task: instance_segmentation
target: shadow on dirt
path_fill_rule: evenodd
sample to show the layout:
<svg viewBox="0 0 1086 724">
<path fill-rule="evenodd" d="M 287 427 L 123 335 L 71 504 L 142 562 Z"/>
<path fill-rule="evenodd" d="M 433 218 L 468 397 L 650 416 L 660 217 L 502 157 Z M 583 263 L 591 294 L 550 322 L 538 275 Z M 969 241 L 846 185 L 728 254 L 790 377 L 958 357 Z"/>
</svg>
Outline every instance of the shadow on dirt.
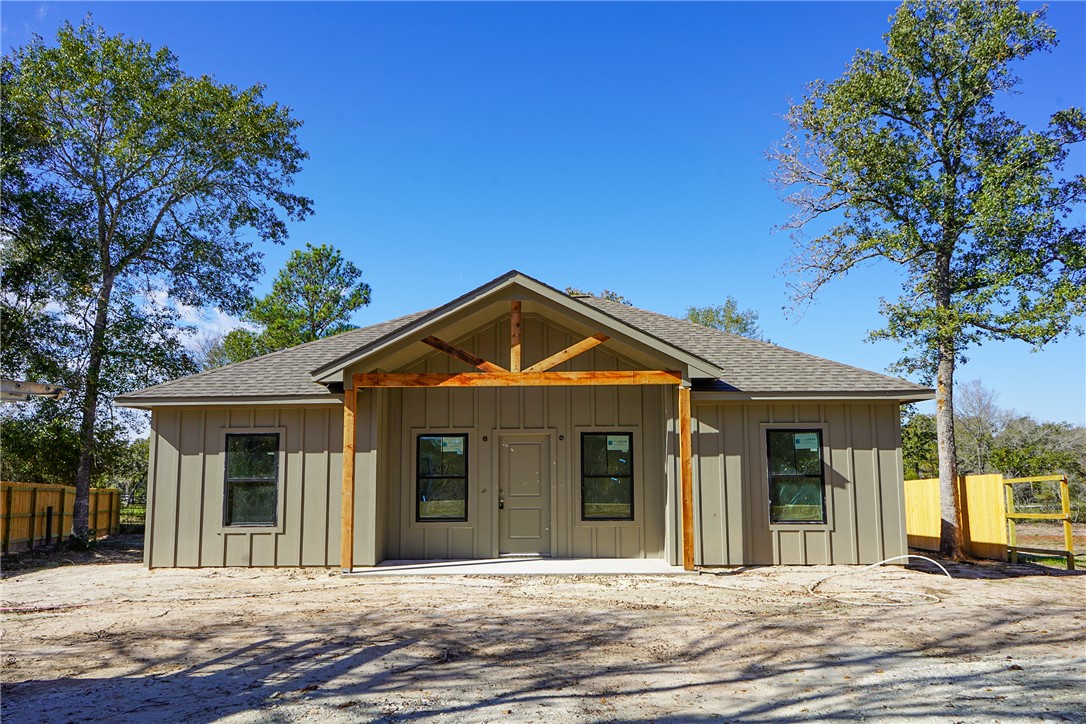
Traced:
<svg viewBox="0 0 1086 724">
<path fill-rule="evenodd" d="M 67 566 L 96 565 L 124 563 L 142 563 L 143 557 L 144 538 L 142 534 L 121 534 L 108 537 L 95 542 L 88 548 L 83 550 L 73 550 L 64 545 L 60 545 L 7 554 L 0 561 L 0 578 L 7 579 L 34 572 Z"/>
<path fill-rule="evenodd" d="M 1059 664 L 1015 665 L 1021 646 L 1067 647 L 1081 644 L 1076 631 L 1030 631 L 1024 637 L 1021 610 L 979 609 L 977 619 L 917 634 L 904 631 L 899 640 L 873 648 L 851 643 L 850 626 L 839 619 L 810 621 L 810 645 L 802 651 L 772 644 L 782 628 L 797 625 L 782 617 L 750 617 L 707 626 L 696 643 L 676 647 L 654 638 L 640 611 L 539 608 L 535 615 L 507 615 L 500 609 L 460 608 L 451 600 L 448 607 L 415 612 L 401 608 L 317 617 L 219 621 L 170 626 L 168 616 L 137 609 L 149 622 L 138 631 L 85 633 L 64 642 L 88 663 L 77 679 L 62 675 L 3 686 L 3 713 L 14 721 L 32 709 L 37 721 L 211 722 L 246 711 L 256 720 L 288 718 L 276 707 L 307 706 L 293 713 L 340 712 L 349 719 L 399 721 L 432 718 L 487 720 L 530 711 L 577 719 L 633 721 L 632 710 L 657 721 L 686 721 L 718 715 L 731 720 L 854 720 L 888 716 L 1006 720 L 1028 716 L 1081 721 L 1086 711 L 1047 711 L 1045 691 L 1077 686 Z M 128 668 L 124 676 L 94 676 L 105 661 Z M 951 662 L 975 662 L 933 677 L 925 670 Z M 678 702 L 673 718 L 655 716 L 668 702 Z M 760 698 L 745 693 L 755 682 L 762 686 Z"/>
<path fill-rule="evenodd" d="M 943 558 L 931 551 L 910 548 L 910 553 L 935 560 L 948 570 L 952 577 L 973 580 L 996 580 L 1036 576 L 1079 576 L 1086 575 L 1086 570 L 1069 570 L 1027 562 L 1013 563 L 993 560 L 977 559 L 966 561 L 953 561 Z M 907 569 L 928 573 L 942 573 L 935 566 L 925 561 L 911 559 Z"/>
</svg>

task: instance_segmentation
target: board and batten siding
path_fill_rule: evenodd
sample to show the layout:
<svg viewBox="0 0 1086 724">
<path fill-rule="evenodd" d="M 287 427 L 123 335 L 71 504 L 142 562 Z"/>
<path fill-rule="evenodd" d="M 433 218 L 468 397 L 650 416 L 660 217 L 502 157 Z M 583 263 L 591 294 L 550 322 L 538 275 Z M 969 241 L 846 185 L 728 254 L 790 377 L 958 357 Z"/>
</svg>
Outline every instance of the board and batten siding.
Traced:
<svg viewBox="0 0 1086 724">
<path fill-rule="evenodd" d="M 693 408 L 697 564 L 711 566 L 774 564 L 868 564 L 907 554 L 898 403 L 757 404 L 695 402 Z M 770 524 L 765 432 L 769 426 L 823 429 L 825 458 L 827 524 Z"/>
<path fill-rule="evenodd" d="M 339 406 L 320 407 L 188 408 L 163 408 L 152 412 L 145 561 L 149 568 L 170 567 L 254 566 L 266 567 L 329 566 L 338 565 L 341 483 L 342 412 Z M 278 518 L 276 526 L 224 527 L 224 499 L 225 433 L 240 433 L 280 431 Z"/>
<path fill-rule="evenodd" d="M 595 387 L 538 387 L 388 390 L 384 411 L 388 446 L 377 491 L 364 493 L 386 511 L 378 531 L 379 550 L 363 550 L 356 537 L 356 553 L 360 566 L 384 559 L 435 559 L 488 558 L 498 555 L 497 455 L 502 435 L 550 435 L 553 462 L 551 524 L 554 528 L 551 554 L 556 557 L 665 558 L 664 512 L 666 503 L 665 396 L 676 394 L 672 387 L 599 386 Z M 584 431 L 634 431 L 635 521 L 581 521 L 579 505 L 580 485 L 579 455 L 580 433 Z M 416 522 L 414 514 L 415 481 L 414 476 L 415 438 L 422 433 L 467 433 L 468 437 L 468 520 L 464 522 Z M 562 350 L 582 338 L 540 317 L 524 315 L 521 349 L 525 366 Z M 454 341 L 456 345 L 499 364 L 508 365 L 509 327 L 506 319 Z M 598 347 L 555 368 L 561 370 L 639 369 L 644 368 Z M 469 369 L 442 353 L 431 354 L 403 371 L 446 373 Z M 362 392 L 362 400 L 374 393 Z"/>
</svg>

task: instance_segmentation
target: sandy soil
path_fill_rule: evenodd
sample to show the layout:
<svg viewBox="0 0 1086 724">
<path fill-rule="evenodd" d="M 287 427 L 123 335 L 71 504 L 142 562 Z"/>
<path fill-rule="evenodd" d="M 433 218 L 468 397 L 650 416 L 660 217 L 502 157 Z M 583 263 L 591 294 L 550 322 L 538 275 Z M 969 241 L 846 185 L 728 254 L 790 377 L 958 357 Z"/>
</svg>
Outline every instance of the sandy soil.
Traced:
<svg viewBox="0 0 1086 724">
<path fill-rule="evenodd" d="M 639 721 L 848 719 L 960 721 L 1086 721 L 1086 577 L 1027 565 L 956 565 L 953 580 L 922 570 L 837 568 L 753 569 L 685 577 L 508 577 L 345 579 L 325 570 L 145 570 L 134 560 L 139 546 L 117 540 L 95 554 L 67 554 L 8 564 L 2 586 L 3 675 L 0 714 L 6 722 L 136 721 L 140 722 L 371 721 Z M 844 571 L 819 585 L 811 596 L 808 585 Z"/>
</svg>

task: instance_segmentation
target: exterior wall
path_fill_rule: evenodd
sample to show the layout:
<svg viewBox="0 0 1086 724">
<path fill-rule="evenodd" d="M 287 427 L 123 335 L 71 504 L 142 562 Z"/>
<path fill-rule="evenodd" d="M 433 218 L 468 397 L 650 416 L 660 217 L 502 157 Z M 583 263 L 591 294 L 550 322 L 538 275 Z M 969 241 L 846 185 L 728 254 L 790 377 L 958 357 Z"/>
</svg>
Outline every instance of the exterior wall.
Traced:
<svg viewBox="0 0 1086 724">
<path fill-rule="evenodd" d="M 392 558 L 490 558 L 498 553 L 496 479 L 500 434 L 549 435 L 552 458 L 552 555 L 559 557 L 646 557 L 678 562 L 680 540 L 675 391 L 672 387 L 586 387 L 365 390 L 359 396 L 356 449 L 355 564 L 369 565 Z M 698 401 L 693 406 L 696 564 L 703 565 L 870 563 L 906 553 L 898 403 L 766 404 Z M 163 408 L 152 413 L 146 563 L 150 567 L 246 566 L 338 566 L 343 411 L 334 407 Z M 769 525 L 765 438 L 766 425 L 809 425 L 823 430 L 826 471 L 827 524 Z M 273 527 L 223 527 L 224 434 L 247 431 L 280 431 L 278 519 Z M 634 431 L 635 521 L 584 523 L 579 517 L 581 431 Z M 468 521 L 416 523 L 414 519 L 414 440 L 420 432 L 465 432 L 469 437 Z M 525 317 L 524 358 L 527 364 L 562 350 L 580 338 L 543 319 Z M 507 364 L 507 320 L 453 342 L 484 357 Z M 639 366 L 598 347 L 557 369 L 634 369 Z M 459 362 L 435 351 L 403 371 L 449 372 L 464 369 Z"/>
<path fill-rule="evenodd" d="M 489 558 L 498 554 L 497 457 L 501 434 L 550 434 L 553 460 L 551 520 L 553 557 L 666 557 L 664 537 L 667 475 L 665 448 L 665 397 L 676 394 L 672 387 L 591 386 L 587 387 L 437 389 L 410 389 L 361 393 L 380 406 L 382 394 L 388 394 L 383 415 L 388 441 L 377 490 L 363 495 L 385 503 L 379 544 L 371 554 L 355 538 L 359 566 L 385 559 Z M 580 435 L 582 431 L 634 431 L 635 497 L 633 522 L 584 522 L 580 520 Z M 413 468 L 416 435 L 426 432 L 468 433 L 468 522 L 419 522 L 414 521 L 415 481 Z M 537 317 L 525 317 L 523 328 L 523 354 L 526 365 L 555 353 L 581 339 Z M 509 331 L 507 319 L 454 343 L 498 364 L 507 364 Z M 598 347 L 555 369 L 575 370 L 635 369 L 641 368 Z M 436 352 L 403 371 L 412 372 L 452 372 L 467 369 L 446 355 Z"/>
<path fill-rule="evenodd" d="M 898 403 L 753 404 L 745 403 L 698 403 L 695 398 L 693 412 L 696 526 L 696 562 L 701 565 L 788 564 L 869 564 L 907 553 L 905 526 Z M 770 524 L 765 443 L 765 426 L 779 423 L 822 428 L 825 449 L 827 524 Z"/>
<path fill-rule="evenodd" d="M 152 417 L 145 557 L 147 567 L 258 566 L 333 566 L 339 563 L 339 531 L 341 479 L 342 413 L 338 407 L 336 408 L 176 408 L 155 410 Z M 278 521 L 275 527 L 223 527 L 224 432 L 243 432 L 247 430 L 280 431 Z"/>
</svg>

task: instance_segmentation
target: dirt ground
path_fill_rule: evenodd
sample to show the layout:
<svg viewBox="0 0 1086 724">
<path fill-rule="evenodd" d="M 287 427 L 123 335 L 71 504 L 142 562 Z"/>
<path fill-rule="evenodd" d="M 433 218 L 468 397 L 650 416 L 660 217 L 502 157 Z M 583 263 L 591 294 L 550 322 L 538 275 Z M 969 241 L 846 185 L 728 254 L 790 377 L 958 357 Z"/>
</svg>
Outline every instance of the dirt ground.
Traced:
<svg viewBox="0 0 1086 724">
<path fill-rule="evenodd" d="M 139 564 L 139 542 L 122 536 L 92 553 L 40 555 L 5 562 L 2 590 L 2 694 L 0 714 L 5 722 L 134 721 L 138 722 L 393 721 L 614 721 L 775 720 L 1086 721 L 1086 577 L 1031 565 L 965 564 L 951 566 L 952 580 L 932 568 L 757 568 L 691 576 L 476 577 L 345 579 L 330 571 L 224 569 L 147 571 Z"/>
</svg>

